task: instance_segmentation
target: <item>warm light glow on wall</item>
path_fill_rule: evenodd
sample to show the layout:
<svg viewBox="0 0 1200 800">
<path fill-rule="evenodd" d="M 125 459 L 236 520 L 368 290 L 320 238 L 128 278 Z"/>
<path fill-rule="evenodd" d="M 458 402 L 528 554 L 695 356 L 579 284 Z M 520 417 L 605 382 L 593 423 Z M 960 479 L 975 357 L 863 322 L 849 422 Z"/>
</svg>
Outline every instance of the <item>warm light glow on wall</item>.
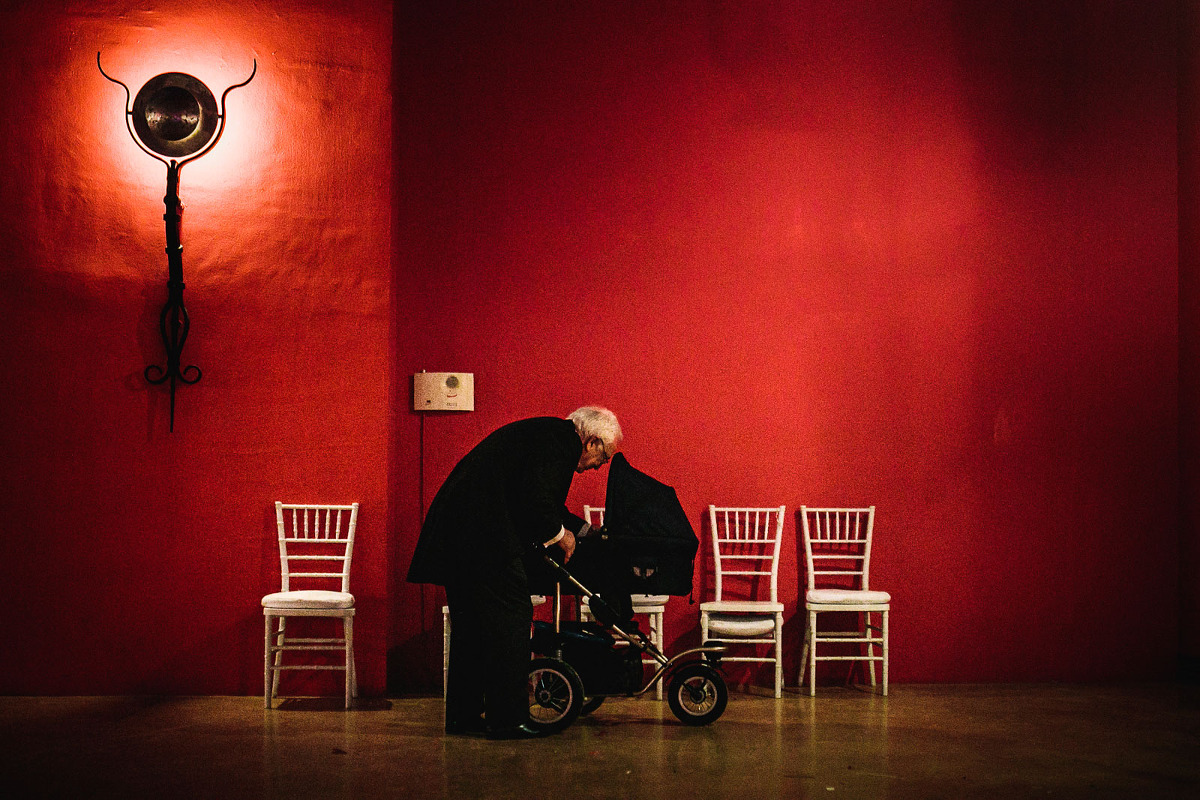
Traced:
<svg viewBox="0 0 1200 800">
<path fill-rule="evenodd" d="M 225 88 L 247 80 L 258 54 L 236 30 L 225 30 L 217 19 L 197 19 L 159 24 L 149 32 L 132 27 L 121 43 L 97 43 L 106 73 L 127 84 L 134 95 L 147 80 L 165 72 L 180 72 L 192 75 L 209 87 L 218 98 Z M 254 183 L 272 147 L 275 129 L 266 122 L 271 116 L 266 98 L 270 96 L 272 80 L 260 63 L 258 74 L 250 85 L 230 93 L 225 101 L 226 123 L 219 146 L 182 170 L 181 191 L 185 206 L 217 194 Z M 163 166 L 141 152 L 128 135 L 123 120 L 125 96 L 121 88 L 96 74 L 94 100 L 90 105 L 93 130 L 102 138 L 105 172 L 128 185 L 130 191 L 154 196 L 162 182 Z"/>
<path fill-rule="evenodd" d="M 270 147 L 270 128 L 263 124 L 263 107 L 255 97 L 239 96 L 236 90 L 227 97 L 225 106 L 226 122 L 219 145 L 183 170 L 182 191 L 194 200 L 198 194 L 224 190 L 253 181 Z M 104 148 L 111 167 L 110 174 L 126 182 L 131 191 L 156 191 L 162 180 L 163 165 L 147 157 L 130 138 L 124 124 L 124 91 L 109 82 L 95 110 L 96 131 L 103 131 Z M 191 60 L 172 62 L 167 58 L 148 59 L 156 66 L 134 70 L 123 70 L 110 64 L 120 60 L 105 52 L 102 57 L 106 72 L 128 84 L 133 93 L 153 76 L 167 72 L 183 72 L 194 76 L 204 83 L 218 96 L 228 86 L 244 81 L 250 75 L 254 57 L 248 52 L 245 65 L 237 78 L 229 65 L 218 68 Z M 259 74 L 251 85 L 257 91 Z"/>
</svg>

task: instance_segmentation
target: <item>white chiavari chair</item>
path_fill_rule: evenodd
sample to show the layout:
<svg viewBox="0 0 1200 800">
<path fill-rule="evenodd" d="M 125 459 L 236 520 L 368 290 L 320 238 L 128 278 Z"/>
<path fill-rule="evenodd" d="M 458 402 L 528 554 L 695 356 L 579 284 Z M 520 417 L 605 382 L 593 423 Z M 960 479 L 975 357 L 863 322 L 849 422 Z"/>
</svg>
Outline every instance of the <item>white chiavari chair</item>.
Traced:
<svg viewBox="0 0 1200 800">
<path fill-rule="evenodd" d="M 312 505 L 275 503 L 281 568 L 281 591 L 262 597 L 265 631 L 264 668 L 264 707 L 270 708 L 272 699 L 278 695 L 280 671 L 289 670 L 332 670 L 345 672 L 345 707 L 350 708 L 352 697 L 358 696 L 353 647 L 353 625 L 356 598 L 349 592 L 349 579 L 359 504 L 341 505 Z M 287 637 L 286 622 L 289 617 L 321 617 L 341 619 L 342 637 Z M 301 651 L 343 651 L 342 664 L 308 663 L 284 663 L 284 654 Z"/>
<path fill-rule="evenodd" d="M 738 507 L 709 506 L 714 562 L 714 594 L 712 600 L 701 603 L 701 634 L 703 643 L 715 642 L 730 645 L 749 645 L 753 650 L 751 655 L 723 655 L 722 662 L 767 662 L 775 664 L 774 695 L 778 699 L 782 693 L 782 650 L 783 604 L 778 601 L 778 564 L 783 531 L 785 506 L 766 508 Z M 770 648 L 771 655 L 757 655 L 764 645 Z"/>
</svg>

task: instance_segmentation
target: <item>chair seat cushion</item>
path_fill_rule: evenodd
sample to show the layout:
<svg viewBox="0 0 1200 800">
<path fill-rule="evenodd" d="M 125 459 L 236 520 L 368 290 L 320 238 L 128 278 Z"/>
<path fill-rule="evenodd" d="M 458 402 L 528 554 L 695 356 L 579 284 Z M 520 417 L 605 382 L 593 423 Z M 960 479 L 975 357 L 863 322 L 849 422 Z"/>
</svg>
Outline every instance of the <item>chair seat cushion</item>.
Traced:
<svg viewBox="0 0 1200 800">
<path fill-rule="evenodd" d="M 806 602 L 814 604 L 843 604 L 850 605 L 873 604 L 885 604 L 890 603 L 890 594 L 884 591 L 829 589 L 814 589 L 806 592 Z"/>
<path fill-rule="evenodd" d="M 320 590 L 301 590 L 297 591 L 280 592 L 269 594 L 263 597 L 261 603 L 264 608 L 300 609 L 346 609 L 353 608 L 355 603 L 353 595 L 349 593 Z"/>
<path fill-rule="evenodd" d="M 775 632 L 775 615 L 723 614 L 718 613 L 708 615 L 708 629 L 710 635 L 745 637 L 760 636 Z"/>
<path fill-rule="evenodd" d="M 714 613 L 749 613 L 761 615 L 767 615 L 784 612 L 784 607 L 782 603 L 767 601 L 725 600 L 721 601 L 705 601 L 700 604 L 700 611 Z"/>
</svg>

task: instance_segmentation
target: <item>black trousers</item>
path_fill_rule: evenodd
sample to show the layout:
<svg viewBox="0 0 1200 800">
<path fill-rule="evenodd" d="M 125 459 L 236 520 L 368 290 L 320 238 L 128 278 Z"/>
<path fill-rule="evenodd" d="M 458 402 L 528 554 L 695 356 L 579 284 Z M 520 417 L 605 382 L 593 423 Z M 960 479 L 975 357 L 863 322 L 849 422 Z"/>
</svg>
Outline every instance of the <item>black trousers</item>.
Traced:
<svg viewBox="0 0 1200 800">
<path fill-rule="evenodd" d="M 528 722 L 527 680 L 530 655 L 530 630 L 532 622 L 532 605 L 524 567 L 519 559 L 507 564 L 496 565 L 496 569 L 446 586 L 451 628 L 446 700 L 446 722 L 469 723 L 484 715 L 489 728 L 507 728 Z"/>
</svg>

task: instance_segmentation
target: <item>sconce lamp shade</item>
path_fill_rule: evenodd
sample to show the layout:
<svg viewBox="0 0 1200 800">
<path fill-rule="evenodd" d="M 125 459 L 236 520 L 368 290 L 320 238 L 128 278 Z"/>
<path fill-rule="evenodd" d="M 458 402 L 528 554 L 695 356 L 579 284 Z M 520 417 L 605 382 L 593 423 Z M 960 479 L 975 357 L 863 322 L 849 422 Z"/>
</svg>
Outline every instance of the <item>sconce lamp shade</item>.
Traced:
<svg viewBox="0 0 1200 800">
<path fill-rule="evenodd" d="M 135 132 L 143 145 L 154 152 L 172 158 L 185 157 L 198 152 L 208 145 L 216 132 L 219 119 L 216 101 L 211 91 L 198 79 L 184 73 L 170 72 L 151 78 L 140 90 L 133 101 L 132 124 Z"/>
</svg>

